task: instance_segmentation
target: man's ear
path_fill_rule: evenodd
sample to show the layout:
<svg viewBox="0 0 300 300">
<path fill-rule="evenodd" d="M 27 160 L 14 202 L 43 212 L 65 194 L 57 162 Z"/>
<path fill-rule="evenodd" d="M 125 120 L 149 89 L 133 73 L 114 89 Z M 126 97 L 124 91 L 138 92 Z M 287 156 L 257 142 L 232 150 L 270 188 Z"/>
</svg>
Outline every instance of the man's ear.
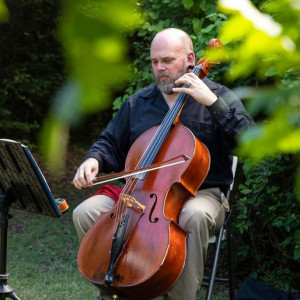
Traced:
<svg viewBox="0 0 300 300">
<path fill-rule="evenodd" d="M 194 65 L 195 63 L 195 53 L 191 51 L 192 52 L 189 52 L 187 57 L 188 61 L 188 63 Z"/>
</svg>

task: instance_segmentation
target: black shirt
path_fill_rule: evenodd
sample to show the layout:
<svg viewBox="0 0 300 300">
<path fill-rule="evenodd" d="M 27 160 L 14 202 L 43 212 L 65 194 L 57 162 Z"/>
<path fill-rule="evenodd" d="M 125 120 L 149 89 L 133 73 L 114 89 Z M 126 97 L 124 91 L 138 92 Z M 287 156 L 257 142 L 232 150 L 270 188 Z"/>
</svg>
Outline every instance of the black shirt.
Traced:
<svg viewBox="0 0 300 300">
<path fill-rule="evenodd" d="M 180 120 L 183 125 L 190 129 L 193 133 L 209 150 L 211 157 L 211 164 L 209 172 L 201 188 L 214 187 L 219 186 L 223 191 L 232 181 L 231 163 L 228 157 L 236 144 L 236 136 L 248 127 L 254 124 L 253 119 L 248 116 L 242 103 L 231 90 L 224 86 L 205 78 L 204 81 L 207 85 L 218 98 L 211 106 L 205 106 L 197 102 L 190 96 L 184 106 L 180 115 Z M 144 132 L 148 129 L 160 124 L 167 113 L 169 109 L 161 93 L 154 84 L 140 90 L 130 97 L 121 107 L 117 114 L 109 123 L 104 131 L 100 134 L 98 139 L 90 149 L 84 159 L 92 157 L 96 158 L 99 162 L 99 170 L 102 172 L 118 172 L 124 169 L 125 162 L 128 151 L 135 140 Z"/>
</svg>

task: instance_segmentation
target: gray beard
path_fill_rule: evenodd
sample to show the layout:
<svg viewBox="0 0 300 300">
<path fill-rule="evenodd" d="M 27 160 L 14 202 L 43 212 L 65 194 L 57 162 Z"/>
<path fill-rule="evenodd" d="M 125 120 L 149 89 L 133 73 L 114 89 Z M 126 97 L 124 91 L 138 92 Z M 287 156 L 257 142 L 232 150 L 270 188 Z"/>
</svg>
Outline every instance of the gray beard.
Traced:
<svg viewBox="0 0 300 300">
<path fill-rule="evenodd" d="M 174 93 L 172 90 L 172 89 L 176 87 L 175 82 L 175 81 L 187 72 L 188 72 L 188 69 L 185 69 L 182 65 L 182 67 L 181 71 L 177 74 L 177 78 L 170 77 L 172 81 L 170 82 L 158 82 L 160 81 L 156 78 L 155 77 L 154 73 L 152 72 L 156 83 L 157 85 L 158 91 L 159 89 L 162 93 L 170 95 Z M 162 72 L 161 73 L 157 75 L 160 76 L 167 75 L 169 76 L 170 74 Z"/>
<path fill-rule="evenodd" d="M 174 93 L 172 90 L 175 86 L 175 82 L 173 81 L 169 83 L 157 83 L 157 87 L 162 93 L 170 95 Z"/>
</svg>

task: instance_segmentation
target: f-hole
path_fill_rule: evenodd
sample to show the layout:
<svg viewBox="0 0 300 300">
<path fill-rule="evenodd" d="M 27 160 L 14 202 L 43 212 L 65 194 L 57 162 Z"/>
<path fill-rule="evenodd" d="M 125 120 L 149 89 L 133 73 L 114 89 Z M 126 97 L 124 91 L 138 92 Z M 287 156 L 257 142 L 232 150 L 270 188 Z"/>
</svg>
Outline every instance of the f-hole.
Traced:
<svg viewBox="0 0 300 300">
<path fill-rule="evenodd" d="M 154 203 L 151 209 L 149 216 L 149 221 L 152 223 L 154 223 L 158 222 L 159 218 L 157 217 L 156 216 L 153 220 L 153 216 L 152 216 L 157 203 L 157 196 L 156 194 L 152 194 L 151 193 L 150 198 L 155 198 Z"/>
</svg>

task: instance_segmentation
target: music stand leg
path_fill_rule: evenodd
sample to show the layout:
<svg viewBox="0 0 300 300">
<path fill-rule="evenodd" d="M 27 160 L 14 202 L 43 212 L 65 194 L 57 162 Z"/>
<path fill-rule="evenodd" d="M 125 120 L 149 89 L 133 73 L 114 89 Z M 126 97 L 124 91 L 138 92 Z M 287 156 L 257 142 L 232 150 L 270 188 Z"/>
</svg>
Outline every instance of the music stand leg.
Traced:
<svg viewBox="0 0 300 300">
<path fill-rule="evenodd" d="M 1 233 L 0 241 L 1 239 L 0 252 L 0 300 L 3 300 L 8 297 L 15 300 L 20 300 L 15 293 L 13 288 L 7 284 L 7 280 L 9 276 L 6 272 L 7 249 L 7 232 L 8 228 L 9 210 L 11 200 L 7 193 L 4 195 L 0 195 L 0 204 L 1 212 L 0 227 Z"/>
</svg>

